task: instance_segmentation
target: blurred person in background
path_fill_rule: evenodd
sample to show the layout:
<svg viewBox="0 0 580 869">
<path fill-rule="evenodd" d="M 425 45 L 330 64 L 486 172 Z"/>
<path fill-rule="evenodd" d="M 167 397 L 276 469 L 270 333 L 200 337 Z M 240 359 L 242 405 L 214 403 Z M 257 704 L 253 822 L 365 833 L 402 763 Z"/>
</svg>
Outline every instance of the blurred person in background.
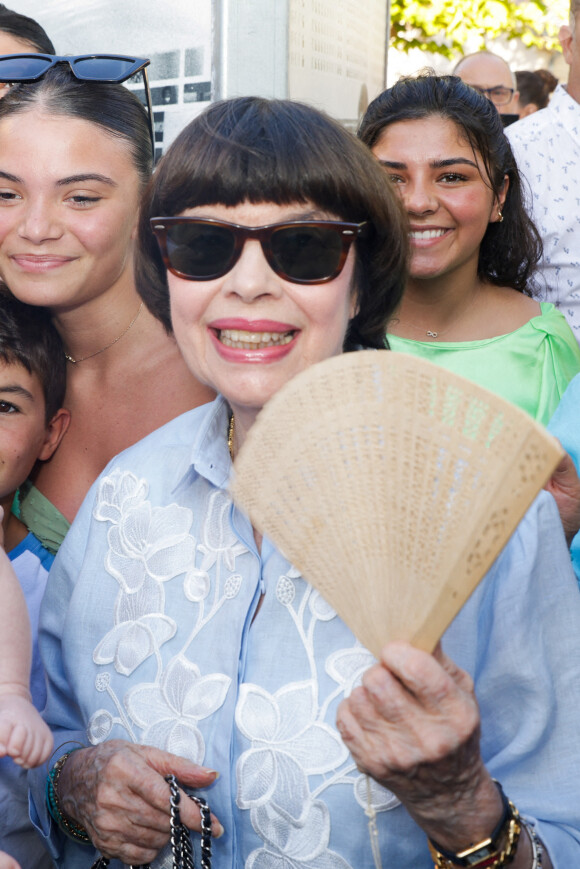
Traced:
<svg viewBox="0 0 580 869">
<path fill-rule="evenodd" d="M 518 103 L 519 117 L 520 119 L 546 107 L 548 103 L 550 94 L 546 82 L 534 71 L 523 70 L 515 72 L 519 95 Z"/>
<path fill-rule="evenodd" d="M 545 85 L 547 89 L 550 98 L 559 83 L 559 81 L 554 74 L 547 69 L 542 68 L 535 71 L 537 75 L 541 78 Z"/>
<path fill-rule="evenodd" d="M 453 74 L 458 76 L 467 84 L 473 87 L 485 96 L 493 103 L 500 114 L 504 127 L 516 121 L 519 117 L 518 108 L 518 100 L 519 96 L 515 77 L 506 61 L 499 56 L 488 51 L 480 51 L 475 53 L 469 54 L 460 59 L 453 69 Z"/>
</svg>

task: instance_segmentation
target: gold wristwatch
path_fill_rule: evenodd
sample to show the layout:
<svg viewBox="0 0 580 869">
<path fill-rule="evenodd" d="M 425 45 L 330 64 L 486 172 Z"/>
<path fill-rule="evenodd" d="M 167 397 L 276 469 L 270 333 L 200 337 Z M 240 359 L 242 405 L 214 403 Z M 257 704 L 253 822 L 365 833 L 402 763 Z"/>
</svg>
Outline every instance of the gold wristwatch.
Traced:
<svg viewBox="0 0 580 869">
<path fill-rule="evenodd" d="M 487 838 L 455 853 L 447 851 L 432 840 L 428 840 L 429 850 L 434 862 L 435 869 L 458 869 L 500 869 L 512 862 L 515 856 L 521 831 L 521 823 L 518 811 L 512 802 L 506 797 L 500 784 L 494 780 L 500 792 L 504 808 L 501 819 L 491 835 Z"/>
</svg>

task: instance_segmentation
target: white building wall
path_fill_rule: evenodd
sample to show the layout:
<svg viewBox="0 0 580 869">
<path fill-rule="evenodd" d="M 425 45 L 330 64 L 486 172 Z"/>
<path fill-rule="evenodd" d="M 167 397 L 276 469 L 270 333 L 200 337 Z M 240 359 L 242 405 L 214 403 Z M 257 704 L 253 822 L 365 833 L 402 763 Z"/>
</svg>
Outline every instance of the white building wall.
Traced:
<svg viewBox="0 0 580 869">
<path fill-rule="evenodd" d="M 385 88 L 387 17 L 387 6 L 384 0 L 290 0 L 289 94 L 291 98 L 309 102 L 325 110 L 349 126 L 355 126 L 371 100 Z"/>
<path fill-rule="evenodd" d="M 46 29 L 60 54 L 103 53 L 131 54 L 151 58 L 150 78 L 153 95 L 158 145 L 165 148 L 183 125 L 202 109 L 208 100 L 245 94 L 298 99 L 312 103 L 353 127 L 371 99 L 383 89 L 385 80 L 385 42 L 387 30 L 387 8 L 385 0 L 121 0 L 11 0 L 18 10 L 37 19 Z"/>
</svg>

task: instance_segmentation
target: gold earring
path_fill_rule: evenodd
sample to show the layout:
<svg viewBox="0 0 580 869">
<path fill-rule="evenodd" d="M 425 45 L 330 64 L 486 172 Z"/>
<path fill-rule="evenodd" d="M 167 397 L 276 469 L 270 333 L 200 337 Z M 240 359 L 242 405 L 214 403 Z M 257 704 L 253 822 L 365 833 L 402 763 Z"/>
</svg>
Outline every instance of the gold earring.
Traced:
<svg viewBox="0 0 580 869">
<path fill-rule="evenodd" d="M 498 222 L 502 223 L 504 219 L 503 214 L 501 210 L 502 209 L 498 207 L 497 213 L 498 217 Z"/>
</svg>

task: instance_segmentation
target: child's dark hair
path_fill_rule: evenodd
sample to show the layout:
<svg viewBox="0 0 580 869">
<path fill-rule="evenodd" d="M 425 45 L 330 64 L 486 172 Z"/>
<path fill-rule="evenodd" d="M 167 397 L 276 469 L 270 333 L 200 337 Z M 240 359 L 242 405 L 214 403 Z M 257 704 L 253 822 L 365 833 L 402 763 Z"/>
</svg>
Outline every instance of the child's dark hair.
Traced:
<svg viewBox="0 0 580 869">
<path fill-rule="evenodd" d="M 40 307 L 27 305 L 14 298 L 5 287 L 0 287 L 0 360 L 6 364 L 21 364 L 29 373 L 37 376 L 41 384 L 45 400 L 45 417 L 47 425 L 57 411 L 63 406 L 66 386 L 66 361 L 60 336 L 51 321 L 48 312 Z"/>
</svg>

